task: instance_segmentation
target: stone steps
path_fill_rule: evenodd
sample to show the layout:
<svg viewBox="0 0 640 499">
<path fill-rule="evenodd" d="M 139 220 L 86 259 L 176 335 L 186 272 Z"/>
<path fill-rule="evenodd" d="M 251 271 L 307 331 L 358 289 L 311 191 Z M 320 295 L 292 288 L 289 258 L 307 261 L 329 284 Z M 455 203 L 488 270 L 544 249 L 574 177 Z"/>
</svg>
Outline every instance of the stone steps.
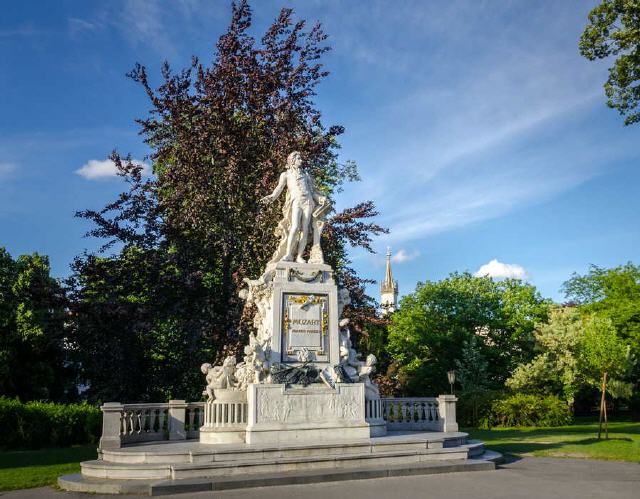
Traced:
<svg viewBox="0 0 640 499">
<path fill-rule="evenodd" d="M 372 451 L 321 455 L 315 454 L 265 458 L 259 454 L 250 458 L 219 461 L 185 463 L 181 462 L 167 463 L 121 463 L 102 460 L 88 461 L 81 463 L 82 473 L 85 477 L 107 479 L 176 479 L 231 476 L 294 471 L 326 469 L 355 468 L 371 465 L 398 465 L 438 460 L 464 460 L 469 456 L 467 447 L 435 448 L 429 449 L 423 442 L 421 449 L 414 446 L 407 448 L 373 452 Z"/>
<path fill-rule="evenodd" d="M 381 452 L 404 451 L 419 451 L 427 449 L 455 448 L 466 442 L 466 433 L 461 436 L 447 438 L 443 437 L 415 438 L 400 436 L 344 442 L 330 442 L 311 444 L 302 444 L 249 446 L 244 444 L 207 446 L 198 445 L 175 450 L 174 446 L 137 446 L 133 448 L 102 451 L 102 459 L 111 463 L 144 464 L 161 464 L 198 463 L 241 461 L 260 459 L 265 460 L 299 457 L 316 457 L 366 453 L 377 454 Z"/>
<path fill-rule="evenodd" d="M 484 454 L 485 450 L 483 442 L 475 440 L 469 440 L 461 446 L 468 448 L 468 458 L 475 458 L 480 456 Z"/>
<path fill-rule="evenodd" d="M 263 473 L 252 475 L 223 476 L 215 478 L 200 478 L 169 480 L 120 480 L 91 478 L 78 474 L 61 477 L 58 481 L 59 487 L 70 491 L 115 494 L 139 494 L 152 496 L 245 488 L 351 480 L 446 473 L 465 471 L 483 471 L 495 469 L 495 464 L 489 460 L 449 460 L 445 460 L 385 465 L 376 460 L 371 462 L 370 466 L 345 469 L 300 470 L 272 473 Z"/>
</svg>

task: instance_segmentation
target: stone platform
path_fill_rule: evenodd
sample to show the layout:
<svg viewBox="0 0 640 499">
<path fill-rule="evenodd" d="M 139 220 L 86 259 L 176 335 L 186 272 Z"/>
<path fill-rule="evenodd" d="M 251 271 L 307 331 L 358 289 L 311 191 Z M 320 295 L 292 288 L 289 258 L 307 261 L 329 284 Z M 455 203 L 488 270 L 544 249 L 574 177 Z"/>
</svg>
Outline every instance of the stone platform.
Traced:
<svg viewBox="0 0 640 499">
<path fill-rule="evenodd" d="M 269 445 L 228 444 L 211 446 L 192 441 L 139 444 L 112 450 L 102 450 L 98 460 L 81 462 L 82 474 L 61 477 L 58 483 L 65 490 L 105 493 L 133 493 L 153 495 L 172 493 L 342 480 L 391 476 L 494 469 L 495 453 L 485 452 L 482 442 L 468 441 L 466 432 L 391 432 L 385 436 L 351 441 Z"/>
</svg>

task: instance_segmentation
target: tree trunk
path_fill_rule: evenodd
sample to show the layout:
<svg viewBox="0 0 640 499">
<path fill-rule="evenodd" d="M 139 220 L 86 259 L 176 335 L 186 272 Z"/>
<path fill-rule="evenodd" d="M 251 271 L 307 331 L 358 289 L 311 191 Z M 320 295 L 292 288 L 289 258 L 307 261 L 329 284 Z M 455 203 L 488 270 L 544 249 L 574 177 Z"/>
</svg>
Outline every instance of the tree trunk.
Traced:
<svg viewBox="0 0 640 499">
<path fill-rule="evenodd" d="M 599 420 L 599 424 L 598 439 L 601 440 L 602 427 L 603 415 L 605 418 L 605 427 L 606 425 L 606 397 L 605 399 L 606 387 L 607 373 L 606 370 L 603 374 L 601 394 L 601 398 Z M 608 430 L 607 432 L 607 439 L 608 437 Z"/>
<path fill-rule="evenodd" d="M 605 434 L 605 439 L 608 439 L 608 418 L 607 411 L 606 392 L 607 376 L 607 372 L 605 372 L 604 375 L 603 387 L 603 391 L 604 397 L 603 395 L 604 405 L 603 407 L 604 411 Z"/>
</svg>

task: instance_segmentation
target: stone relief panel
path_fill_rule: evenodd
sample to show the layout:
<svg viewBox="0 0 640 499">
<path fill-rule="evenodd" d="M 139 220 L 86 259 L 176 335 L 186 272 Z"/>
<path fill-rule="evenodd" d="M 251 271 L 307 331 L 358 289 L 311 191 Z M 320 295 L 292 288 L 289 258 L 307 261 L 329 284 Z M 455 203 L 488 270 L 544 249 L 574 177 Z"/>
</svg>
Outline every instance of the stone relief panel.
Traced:
<svg viewBox="0 0 640 499">
<path fill-rule="evenodd" d="M 257 394 L 257 422 L 262 423 L 268 422 L 281 423 L 298 423 L 314 421 L 345 420 L 364 420 L 364 408 L 360 398 L 360 393 L 358 389 L 346 389 L 341 392 L 327 392 L 315 394 L 309 394 L 281 393 L 279 389 L 267 390 L 260 389 Z"/>
</svg>

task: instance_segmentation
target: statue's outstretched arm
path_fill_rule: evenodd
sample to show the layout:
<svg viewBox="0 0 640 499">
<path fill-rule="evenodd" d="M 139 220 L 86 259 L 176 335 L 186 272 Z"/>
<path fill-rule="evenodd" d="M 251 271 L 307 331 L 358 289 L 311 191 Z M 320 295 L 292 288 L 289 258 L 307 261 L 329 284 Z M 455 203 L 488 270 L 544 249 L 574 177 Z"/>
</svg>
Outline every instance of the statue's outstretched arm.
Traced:
<svg viewBox="0 0 640 499">
<path fill-rule="evenodd" d="M 279 181 L 276 187 L 273 192 L 269 195 L 264 197 L 259 201 L 262 203 L 269 204 L 277 199 L 282 192 L 286 184 L 286 172 L 282 172 L 280 176 Z"/>
</svg>

